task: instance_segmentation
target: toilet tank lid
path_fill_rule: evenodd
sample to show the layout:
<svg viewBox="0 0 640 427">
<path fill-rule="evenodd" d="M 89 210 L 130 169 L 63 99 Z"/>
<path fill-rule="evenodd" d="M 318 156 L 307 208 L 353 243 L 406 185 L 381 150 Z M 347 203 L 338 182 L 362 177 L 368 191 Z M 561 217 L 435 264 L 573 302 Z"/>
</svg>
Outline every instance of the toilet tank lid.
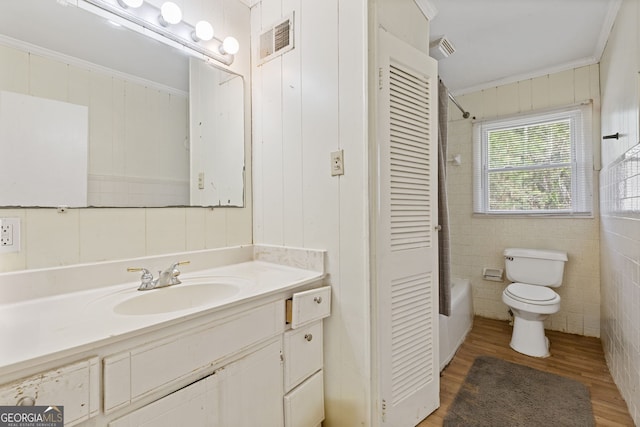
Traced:
<svg viewBox="0 0 640 427">
<path fill-rule="evenodd" d="M 552 250 L 528 249 L 524 248 L 508 248 L 504 250 L 504 256 L 544 259 L 560 261 L 568 261 L 568 257 L 566 252 L 562 251 Z"/>
</svg>

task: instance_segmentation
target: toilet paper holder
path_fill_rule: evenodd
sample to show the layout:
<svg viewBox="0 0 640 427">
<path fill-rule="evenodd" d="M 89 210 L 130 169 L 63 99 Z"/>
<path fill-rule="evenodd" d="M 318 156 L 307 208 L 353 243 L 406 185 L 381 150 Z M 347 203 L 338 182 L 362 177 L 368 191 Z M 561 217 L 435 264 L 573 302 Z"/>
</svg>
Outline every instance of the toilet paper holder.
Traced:
<svg viewBox="0 0 640 427">
<path fill-rule="evenodd" d="M 503 270 L 504 269 L 498 268 L 492 268 L 484 267 L 483 270 L 483 279 L 491 281 L 502 282 Z"/>
</svg>

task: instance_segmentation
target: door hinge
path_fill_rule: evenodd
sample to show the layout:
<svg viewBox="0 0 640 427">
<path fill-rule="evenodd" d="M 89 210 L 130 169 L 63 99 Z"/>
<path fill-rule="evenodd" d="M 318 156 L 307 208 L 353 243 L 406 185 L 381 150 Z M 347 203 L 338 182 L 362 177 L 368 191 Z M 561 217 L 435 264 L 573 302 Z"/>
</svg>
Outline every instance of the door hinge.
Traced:
<svg viewBox="0 0 640 427">
<path fill-rule="evenodd" d="M 382 90 L 383 88 L 383 69 L 381 68 L 379 68 L 379 90 Z"/>
<path fill-rule="evenodd" d="M 382 399 L 381 408 L 381 418 L 383 423 L 386 422 L 386 400 L 384 399 Z"/>
</svg>

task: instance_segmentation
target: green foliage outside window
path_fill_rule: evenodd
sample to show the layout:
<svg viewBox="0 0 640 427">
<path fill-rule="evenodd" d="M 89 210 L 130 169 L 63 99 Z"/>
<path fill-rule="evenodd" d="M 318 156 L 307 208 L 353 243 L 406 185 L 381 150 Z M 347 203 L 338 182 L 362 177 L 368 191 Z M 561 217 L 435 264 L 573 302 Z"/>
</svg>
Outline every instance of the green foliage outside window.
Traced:
<svg viewBox="0 0 640 427">
<path fill-rule="evenodd" d="M 487 161 L 488 207 L 490 211 L 559 211 L 571 209 L 572 186 L 571 179 L 572 144 L 571 125 L 569 119 L 554 122 L 540 123 L 524 126 L 493 130 L 488 132 Z"/>
</svg>

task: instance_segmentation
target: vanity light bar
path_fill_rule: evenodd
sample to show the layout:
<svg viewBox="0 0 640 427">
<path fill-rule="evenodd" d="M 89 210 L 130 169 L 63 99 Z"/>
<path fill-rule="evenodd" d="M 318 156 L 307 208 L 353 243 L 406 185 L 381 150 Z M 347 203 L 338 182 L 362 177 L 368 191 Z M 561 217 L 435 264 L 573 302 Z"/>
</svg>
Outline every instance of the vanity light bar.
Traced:
<svg viewBox="0 0 640 427">
<path fill-rule="evenodd" d="M 196 28 L 184 21 L 180 21 L 174 24 L 163 26 L 158 19 L 161 15 L 160 9 L 148 3 L 143 1 L 139 7 L 135 8 L 129 7 L 125 8 L 107 0 L 81 0 L 87 3 L 135 24 L 145 29 L 153 32 L 205 56 L 226 65 L 232 65 L 235 56 L 230 52 L 224 50 L 223 41 L 213 36 L 211 39 L 219 43 L 217 50 L 210 50 L 198 44 L 194 40 L 192 35 L 196 33 Z"/>
</svg>

